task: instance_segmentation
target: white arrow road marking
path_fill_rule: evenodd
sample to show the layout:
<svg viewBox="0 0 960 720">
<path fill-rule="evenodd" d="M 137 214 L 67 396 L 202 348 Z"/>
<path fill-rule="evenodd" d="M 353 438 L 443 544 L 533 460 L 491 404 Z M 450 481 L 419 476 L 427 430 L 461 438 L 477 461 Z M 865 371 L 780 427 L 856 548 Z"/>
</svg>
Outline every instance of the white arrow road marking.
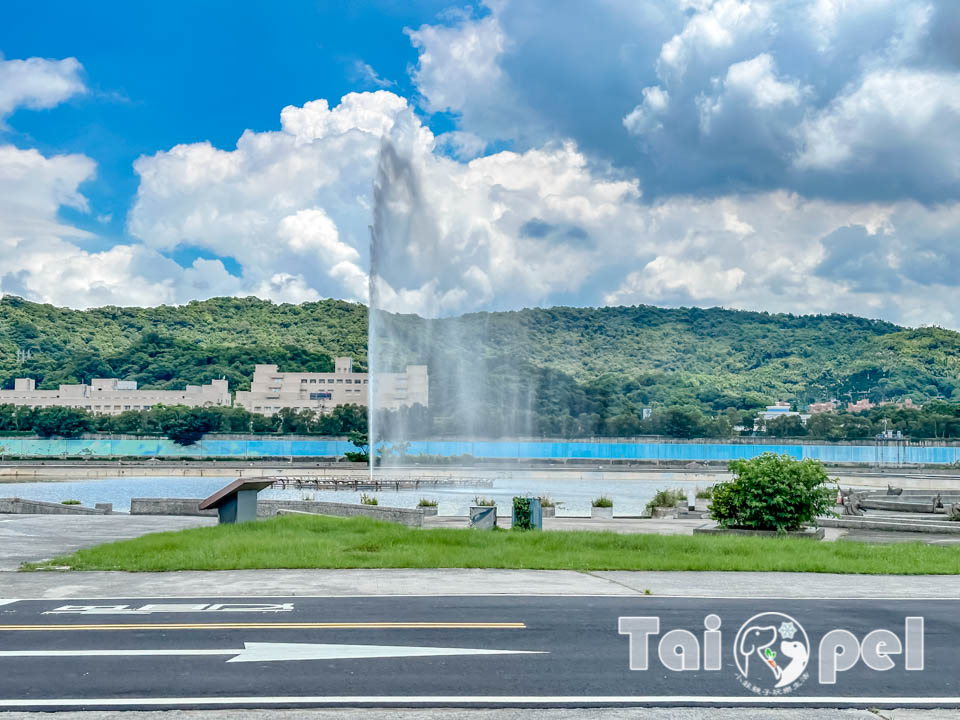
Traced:
<svg viewBox="0 0 960 720">
<path fill-rule="evenodd" d="M 156 613 L 245 612 L 290 612 L 294 610 L 294 603 L 282 603 L 153 603 L 135 607 L 128 605 L 66 605 L 44 612 L 43 615 L 56 614 L 109 615 L 146 615 Z"/>
<path fill-rule="evenodd" d="M 132 649 L 110 650 L 22 650 L 0 651 L 0 658 L 13 657 L 89 657 L 144 656 L 222 655 L 234 655 L 226 662 L 258 662 L 376 658 L 524 654 L 550 654 L 542 651 L 401 646 L 285 643 L 265 643 L 249 642 L 244 644 L 244 649 L 166 649 L 148 650 Z"/>
</svg>

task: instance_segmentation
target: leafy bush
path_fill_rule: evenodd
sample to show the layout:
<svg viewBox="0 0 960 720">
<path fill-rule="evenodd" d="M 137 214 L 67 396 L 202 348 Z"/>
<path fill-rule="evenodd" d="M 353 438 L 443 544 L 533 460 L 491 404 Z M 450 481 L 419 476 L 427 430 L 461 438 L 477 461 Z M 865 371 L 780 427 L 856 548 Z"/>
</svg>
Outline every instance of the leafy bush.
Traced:
<svg viewBox="0 0 960 720">
<path fill-rule="evenodd" d="M 63 500 L 62 499 L 61 504 L 66 505 L 79 505 L 82 503 L 78 500 L 74 499 L 66 499 L 68 500 Z"/>
<path fill-rule="evenodd" d="M 786 456 L 768 452 L 749 460 L 736 460 L 729 463 L 728 468 L 733 475 L 733 479 L 715 484 L 710 509 L 712 518 L 722 527 L 735 527 L 783 532 L 800 528 L 831 508 L 835 493 L 827 485 L 829 478 L 820 463 L 811 459 L 798 461 Z"/>
<path fill-rule="evenodd" d="M 418 503 L 417 507 L 437 507 L 438 503 L 436 500 L 425 498 L 421 498 Z"/>
<path fill-rule="evenodd" d="M 492 499 L 486 498 L 479 496 L 475 496 L 473 503 L 474 506 L 489 507 L 495 506 L 496 502 Z"/>
<path fill-rule="evenodd" d="M 546 508 L 550 507 L 554 508 L 558 505 L 554 500 L 547 496 L 541 496 L 539 499 L 542 508 Z"/>
<path fill-rule="evenodd" d="M 704 488 L 697 487 L 695 497 L 698 499 L 711 499 L 713 496 L 713 486 L 708 486 Z"/>
<path fill-rule="evenodd" d="M 604 496 L 600 496 L 592 501 L 592 507 L 609 508 L 613 508 L 613 502 L 611 499 Z"/>
<path fill-rule="evenodd" d="M 365 495 L 367 494 L 362 494 L 360 500 L 361 504 L 370 505 L 378 505 L 378 501 L 376 497 Z"/>
<path fill-rule="evenodd" d="M 655 508 L 672 508 L 685 499 L 685 493 L 679 489 L 663 489 L 657 491 L 652 499 L 646 505 L 646 509 L 647 513 L 652 513 Z"/>
</svg>

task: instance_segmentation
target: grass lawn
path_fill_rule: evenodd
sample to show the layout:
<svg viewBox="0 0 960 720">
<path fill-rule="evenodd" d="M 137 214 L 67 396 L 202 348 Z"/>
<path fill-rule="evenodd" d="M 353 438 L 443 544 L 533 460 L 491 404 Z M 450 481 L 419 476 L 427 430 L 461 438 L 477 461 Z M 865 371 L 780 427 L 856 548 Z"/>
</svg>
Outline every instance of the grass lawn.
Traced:
<svg viewBox="0 0 960 720">
<path fill-rule="evenodd" d="M 289 568 L 488 568 L 592 570 L 682 570 L 777 571 L 878 574 L 960 574 L 960 549 L 912 543 L 887 545 L 750 537 L 627 535 L 608 532 L 562 532 L 481 531 L 465 529 L 414 529 L 361 517 L 346 519 L 318 516 L 282 516 L 253 523 L 215 526 L 152 534 L 98 546 L 42 563 L 26 565 L 25 570 L 64 566 L 78 570 L 160 571 Z"/>
</svg>

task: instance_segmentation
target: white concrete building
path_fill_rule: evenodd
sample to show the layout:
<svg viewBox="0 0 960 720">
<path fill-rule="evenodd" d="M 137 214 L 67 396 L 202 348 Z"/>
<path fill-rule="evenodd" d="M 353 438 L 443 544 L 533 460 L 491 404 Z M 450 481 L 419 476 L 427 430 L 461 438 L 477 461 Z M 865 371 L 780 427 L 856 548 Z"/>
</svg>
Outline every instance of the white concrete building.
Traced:
<svg viewBox="0 0 960 720">
<path fill-rule="evenodd" d="M 321 412 L 328 412 L 338 405 L 351 404 L 369 406 L 369 380 L 368 373 L 353 372 L 351 357 L 335 358 L 334 373 L 280 372 L 277 365 L 256 365 L 250 391 L 237 391 L 235 404 L 252 412 L 271 415 L 284 408 L 305 409 Z M 426 365 L 407 366 L 405 373 L 377 373 L 375 387 L 375 406 L 386 409 L 397 409 L 403 406 L 428 405 L 428 374 Z"/>
<path fill-rule="evenodd" d="M 232 406 L 227 380 L 215 380 L 205 385 L 187 385 L 184 390 L 138 390 L 136 381 L 122 381 L 115 378 L 100 378 L 91 380 L 90 384 L 61 385 L 55 390 L 37 390 L 33 378 L 16 378 L 14 390 L 0 390 L 0 403 L 40 408 L 47 407 L 71 407 L 84 409 L 92 413 L 113 415 L 129 410 L 147 410 L 156 405 L 183 405 L 191 407 L 222 406 Z"/>
</svg>

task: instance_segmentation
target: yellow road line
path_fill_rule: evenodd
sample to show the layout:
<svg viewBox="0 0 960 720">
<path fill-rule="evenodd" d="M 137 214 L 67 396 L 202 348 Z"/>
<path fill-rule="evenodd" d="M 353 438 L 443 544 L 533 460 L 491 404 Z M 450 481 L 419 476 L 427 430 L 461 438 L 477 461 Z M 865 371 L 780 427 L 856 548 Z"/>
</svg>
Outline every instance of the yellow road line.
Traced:
<svg viewBox="0 0 960 720">
<path fill-rule="evenodd" d="M 281 622 L 276 623 L 264 622 L 241 622 L 239 623 L 147 623 L 125 624 L 51 624 L 29 625 L 0 625 L 0 631 L 69 631 L 92 630 L 183 630 L 206 629 L 212 630 L 223 629 L 525 629 L 526 624 L 518 622 Z"/>
</svg>

